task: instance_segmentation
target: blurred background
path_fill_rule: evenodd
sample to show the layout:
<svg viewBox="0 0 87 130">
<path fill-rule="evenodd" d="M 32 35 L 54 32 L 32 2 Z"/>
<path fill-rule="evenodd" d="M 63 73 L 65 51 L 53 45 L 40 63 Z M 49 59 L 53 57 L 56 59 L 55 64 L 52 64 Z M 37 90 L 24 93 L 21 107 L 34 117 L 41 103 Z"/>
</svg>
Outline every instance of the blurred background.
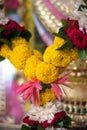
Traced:
<svg viewBox="0 0 87 130">
<path fill-rule="evenodd" d="M 74 8 L 74 3 L 75 5 L 76 0 L 69 0 L 71 1 L 63 0 L 13 0 L 6 0 L 4 1 L 5 7 L 5 15 L 10 18 L 23 25 L 32 33 L 32 37 L 29 43 L 31 48 L 35 48 L 42 52 L 43 53 L 46 47 L 52 44 L 53 42 L 53 37 L 52 33 L 57 32 L 58 32 L 58 30 L 61 26 L 61 19 L 65 18 L 71 14 Z M 12 64 L 6 59 L 1 62 L 0 63 L 0 130 L 18 130 L 20 129 L 20 125 L 22 122 L 22 116 L 23 118 L 25 112 L 29 109 L 29 103 L 24 103 L 21 98 L 17 95 L 16 90 L 17 87 L 26 80 L 24 76 L 22 71 L 18 70 L 16 70 Z M 86 58 L 83 62 L 79 61 L 79 60 L 72 63 L 67 67 L 66 71 L 68 71 L 72 70 L 72 72 L 70 75 L 70 80 L 71 80 L 70 84 L 73 89 L 67 90 L 65 91 L 69 91 L 69 95 L 67 97 L 64 95 L 62 100 L 63 106 L 66 111 L 71 117 L 73 121 L 73 126 L 75 126 L 77 130 L 79 127 L 81 130 L 86 128 L 87 129 L 87 93 L 87 60 Z M 85 128 L 82 127 L 84 126 Z"/>
<path fill-rule="evenodd" d="M 8 59 L 6 59 L 0 62 L 0 130 L 19 130 L 22 122 L 22 117 L 23 119 L 24 114 L 29 108 L 29 103 L 26 103 L 26 104 L 22 101 L 21 97 L 18 96 L 16 92 L 16 88 L 22 83 L 25 82 L 26 79 L 25 78 L 22 71 L 18 70 L 17 71 L 11 63 L 10 63 Z M 32 1 L 30 0 L 1 0 L 0 2 L 4 2 L 5 10 L 5 15 L 11 19 L 12 19 L 24 26 L 32 33 L 32 37 L 30 43 L 30 47 L 38 49 L 37 48 L 42 52 L 43 52 L 46 46 L 47 46 L 41 38 L 38 31 L 37 30 L 34 22 L 33 13 L 33 8 Z"/>
</svg>

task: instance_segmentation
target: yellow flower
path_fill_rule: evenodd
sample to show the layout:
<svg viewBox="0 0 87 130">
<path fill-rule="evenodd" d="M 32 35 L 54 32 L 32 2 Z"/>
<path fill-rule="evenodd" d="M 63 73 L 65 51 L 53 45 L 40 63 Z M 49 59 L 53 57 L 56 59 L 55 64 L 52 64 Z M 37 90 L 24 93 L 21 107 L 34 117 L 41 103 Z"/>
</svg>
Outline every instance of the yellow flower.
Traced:
<svg viewBox="0 0 87 130">
<path fill-rule="evenodd" d="M 43 58 L 42 53 L 39 51 L 35 49 L 33 50 L 32 51 L 32 55 L 35 55 L 38 59 L 42 60 Z"/>
<path fill-rule="evenodd" d="M 55 36 L 54 41 L 54 45 L 56 48 L 60 48 L 61 46 L 65 44 L 65 40 L 59 37 Z"/>
<path fill-rule="evenodd" d="M 4 44 L 1 46 L 0 55 L 1 56 L 5 58 L 9 58 L 11 50 L 6 44 Z"/>
<path fill-rule="evenodd" d="M 43 55 L 43 60 L 47 63 L 51 63 L 51 55 L 53 55 L 52 52 L 53 49 L 55 49 L 53 45 L 48 46 L 45 50 L 45 51 Z"/>
<path fill-rule="evenodd" d="M 27 58 L 31 56 L 31 52 L 28 48 L 28 45 L 22 44 L 18 45 L 20 46 L 16 46 L 10 54 L 10 55 L 9 59 L 14 66 L 18 69 L 23 69 L 25 65 Z"/>
<path fill-rule="evenodd" d="M 26 43 L 29 47 L 29 43 L 26 41 L 27 40 L 21 37 L 17 37 L 13 39 L 12 39 L 11 43 L 12 41 L 12 48 L 13 48 L 21 44 L 25 44 L 26 46 Z"/>
<path fill-rule="evenodd" d="M 26 64 L 24 69 L 24 73 L 27 79 L 35 79 L 36 77 L 36 68 L 39 63 L 41 63 L 41 60 L 37 58 L 37 57 L 33 55 L 32 57 L 31 55 L 31 57 L 27 59 Z"/>
<path fill-rule="evenodd" d="M 37 65 L 36 72 L 37 79 L 38 79 L 44 83 L 47 84 L 49 84 L 57 80 L 60 72 L 60 68 L 57 68 L 51 64 L 48 64 L 44 62 L 41 62 L 41 63 Z"/>
<path fill-rule="evenodd" d="M 45 62 L 50 63 L 57 67 L 66 67 L 72 60 L 72 55 L 71 50 L 62 50 L 64 51 L 60 50 L 56 50 L 54 46 L 55 45 L 52 45 L 50 46 L 46 49 L 44 53 L 43 58 Z"/>
<path fill-rule="evenodd" d="M 46 89 L 45 91 L 40 93 L 40 105 L 44 105 L 48 102 L 53 101 L 56 99 L 55 93 L 53 91 L 51 87 L 50 89 Z"/>
</svg>

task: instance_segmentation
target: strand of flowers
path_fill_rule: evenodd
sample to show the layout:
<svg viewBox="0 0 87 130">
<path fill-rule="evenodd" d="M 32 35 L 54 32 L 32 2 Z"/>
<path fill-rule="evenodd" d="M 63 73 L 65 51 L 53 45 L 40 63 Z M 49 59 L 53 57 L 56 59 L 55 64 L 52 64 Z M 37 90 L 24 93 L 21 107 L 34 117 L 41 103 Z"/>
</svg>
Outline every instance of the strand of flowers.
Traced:
<svg viewBox="0 0 87 130">
<path fill-rule="evenodd" d="M 32 123 L 33 125 L 38 126 L 40 123 L 43 127 L 44 128 L 48 128 L 48 127 L 53 125 L 58 122 L 59 119 L 65 117 L 66 114 L 63 110 L 61 106 L 62 106 L 60 102 L 56 101 L 54 103 L 52 102 L 47 103 L 45 107 L 39 106 L 35 106 L 32 104 L 30 109 L 25 116 L 23 120 L 23 124 L 27 123 L 28 125 Z"/>
<path fill-rule="evenodd" d="M 18 69 L 23 70 L 23 71 L 28 82 L 25 83 L 21 85 L 18 89 L 18 93 L 23 96 L 24 101 L 28 101 L 28 100 L 32 101 L 34 109 L 30 110 L 28 113 L 28 117 L 25 117 L 23 121 L 25 124 L 27 119 L 29 127 L 32 127 L 31 124 L 45 128 L 50 127 L 54 125 L 58 125 L 59 121 L 63 118 L 61 127 L 63 127 L 66 119 L 66 114 L 63 110 L 62 112 L 61 104 L 58 108 L 58 101 L 56 105 L 55 99 L 56 101 L 57 97 L 60 100 L 62 96 L 62 93 L 59 85 L 61 84 L 65 85 L 65 83 L 67 80 L 67 75 L 60 77 L 60 75 L 68 65 L 68 64 L 74 60 L 78 59 L 78 57 L 77 48 L 75 47 L 68 49 L 64 50 L 60 50 L 60 49 L 64 44 L 65 46 L 66 41 L 65 39 L 58 36 L 55 36 L 54 40 L 52 45 L 48 46 L 43 54 L 37 50 L 33 49 L 32 51 L 29 46 L 30 46 L 28 42 L 31 36 L 30 32 L 28 31 L 23 27 L 22 27 L 14 21 L 12 20 L 8 20 L 5 25 L 1 22 L 0 29 L 1 29 L 0 34 L 0 43 L 1 41 L 0 47 L 1 45 L 0 52 L 0 56 L 5 57 L 3 58 L 8 58 L 11 63 Z M 47 94 L 48 94 L 43 84 L 47 85 L 51 85 L 50 86 L 49 92 L 52 92 L 52 96 L 48 96 L 46 95 L 46 100 L 43 99 L 43 95 Z M 38 111 L 39 109 L 39 115 L 38 113 L 37 115 Z M 35 106 L 35 105 L 39 105 L 40 106 Z M 40 99 L 42 100 L 40 103 Z"/>
<path fill-rule="evenodd" d="M 38 119 L 39 123 L 40 123 L 45 121 L 46 119 L 49 124 L 53 119 L 55 114 L 59 112 L 63 111 L 62 105 L 61 102 L 55 100 L 54 104 L 53 102 L 48 102 L 45 107 L 39 106 L 34 106 L 33 103 L 30 107 L 30 109 L 27 113 L 27 116 L 29 116 L 30 120 L 34 120 L 37 121 Z"/>
<path fill-rule="evenodd" d="M 11 40 L 12 45 L 11 46 L 12 49 L 9 48 L 8 45 L 4 44 L 1 46 L 0 55 L 6 58 L 8 58 L 11 63 L 18 69 L 23 69 L 26 77 L 29 81 L 35 80 L 35 81 L 33 85 L 35 86 L 38 84 L 35 84 L 36 83 L 36 79 L 39 79 L 37 80 L 46 84 L 50 84 L 52 83 L 59 84 L 55 82 L 57 82 L 59 78 L 59 76 L 64 70 L 67 65 L 73 60 L 77 59 L 78 57 L 77 53 L 76 48 L 68 50 L 60 51 L 61 50 L 56 50 L 57 48 L 62 46 L 65 42 L 64 39 L 57 37 L 55 37 L 54 42 L 54 44 L 46 48 L 46 49 L 43 55 L 37 50 L 31 50 L 29 49 L 29 45 L 25 38 L 23 38 L 19 36 Z M 23 96 L 25 100 L 30 98 L 31 93 L 28 92 L 29 87 L 29 83 L 27 87 L 28 88 L 27 91 L 22 91 L 24 94 L 24 96 Z M 9 29 L 10 25 L 14 24 L 14 23 L 12 20 L 5 25 L 5 27 Z M 7 34 L 8 36 L 7 32 L 4 32 L 6 36 Z M 36 87 L 36 91 L 38 90 Z M 11 24 L 9 23 L 11 22 Z M 58 91 L 60 91 L 59 89 Z M 60 95 L 61 97 L 61 94 Z"/>
</svg>

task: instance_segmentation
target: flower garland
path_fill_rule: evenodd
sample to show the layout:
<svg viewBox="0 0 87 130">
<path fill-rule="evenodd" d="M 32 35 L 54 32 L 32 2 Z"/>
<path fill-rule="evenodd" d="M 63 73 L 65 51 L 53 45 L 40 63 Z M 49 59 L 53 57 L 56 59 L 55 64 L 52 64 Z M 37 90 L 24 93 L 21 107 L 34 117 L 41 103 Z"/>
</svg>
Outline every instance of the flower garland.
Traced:
<svg viewBox="0 0 87 130">
<path fill-rule="evenodd" d="M 62 26 L 57 34 L 54 34 L 62 38 L 66 41 L 64 45 L 62 47 L 58 48 L 58 50 L 62 50 L 69 49 L 77 48 L 78 55 L 81 60 L 85 59 L 87 55 L 87 12 L 86 14 L 87 10 L 87 0 L 77 0 L 75 7 L 75 9 L 72 15 L 65 20 L 62 20 L 62 22 L 63 26 Z"/>
<path fill-rule="evenodd" d="M 49 129 L 50 128 L 71 128 L 71 120 L 62 109 L 61 104 L 56 100 L 61 100 L 62 94 L 62 85 L 65 85 L 68 80 L 68 75 L 64 75 L 63 77 L 60 77 L 61 74 L 65 69 L 72 61 L 77 59 L 79 58 L 84 59 L 87 55 L 87 41 L 86 24 L 83 22 L 81 22 L 82 18 L 80 14 L 83 13 L 84 14 L 84 19 L 87 19 L 86 15 L 85 11 L 87 8 L 87 0 L 78 0 L 77 5 L 79 5 L 72 17 L 67 18 L 66 20 L 62 20 L 63 25 L 59 30 L 59 32 L 55 35 L 54 39 L 53 44 L 47 47 L 43 54 L 37 50 L 30 50 L 28 42 L 31 36 L 31 33 L 14 21 L 12 20 L 7 20 L 5 24 L 1 23 L 0 26 L 0 56 L 6 58 L 8 58 L 11 63 L 18 69 L 22 69 L 28 81 L 20 86 L 17 91 L 23 98 L 24 102 L 30 100 L 32 105 L 31 104 L 31 108 L 26 115 L 23 120 L 22 130 L 26 129 L 27 130 L 35 129 L 40 130 L 44 130 L 45 128 Z M 76 19 L 71 19 L 73 18 L 78 18 Z M 80 23 L 79 21 L 80 18 Z"/>
</svg>

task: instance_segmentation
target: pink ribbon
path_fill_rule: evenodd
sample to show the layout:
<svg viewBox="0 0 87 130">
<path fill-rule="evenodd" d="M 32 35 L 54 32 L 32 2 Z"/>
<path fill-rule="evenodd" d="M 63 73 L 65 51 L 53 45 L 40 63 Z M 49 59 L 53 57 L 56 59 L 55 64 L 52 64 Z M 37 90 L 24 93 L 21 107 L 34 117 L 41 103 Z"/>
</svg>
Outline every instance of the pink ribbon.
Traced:
<svg viewBox="0 0 87 130">
<path fill-rule="evenodd" d="M 60 85 L 65 85 L 65 82 L 69 81 L 68 80 L 68 74 L 65 75 L 58 80 L 52 83 L 51 84 L 52 87 L 54 92 L 55 92 L 56 97 L 60 100 L 62 95 L 62 91 Z M 64 89 L 62 88 L 64 92 L 65 93 Z M 68 85 L 67 84 L 67 86 L 68 86 Z"/>
<path fill-rule="evenodd" d="M 42 90 L 42 86 L 40 85 L 40 81 L 36 79 L 32 80 L 31 80 L 23 84 L 18 88 L 17 92 L 20 94 L 22 94 L 23 100 L 25 101 L 29 99 L 31 99 L 32 103 L 36 105 L 36 104 L 40 105 L 40 90 Z"/>
</svg>

